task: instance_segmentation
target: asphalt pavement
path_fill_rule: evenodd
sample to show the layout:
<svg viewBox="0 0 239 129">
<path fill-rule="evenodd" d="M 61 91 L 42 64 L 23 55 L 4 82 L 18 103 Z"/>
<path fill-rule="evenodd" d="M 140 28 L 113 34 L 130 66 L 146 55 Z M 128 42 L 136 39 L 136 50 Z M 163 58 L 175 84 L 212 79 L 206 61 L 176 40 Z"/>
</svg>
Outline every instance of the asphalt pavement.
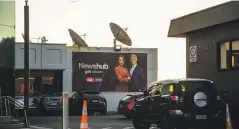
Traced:
<svg viewBox="0 0 239 129">
<path fill-rule="evenodd" d="M 89 129 L 134 129 L 131 119 L 127 119 L 123 116 L 119 115 L 110 115 L 106 116 L 89 116 L 88 121 L 88 123 Z M 40 129 L 62 129 L 62 118 L 58 116 L 52 117 L 54 116 L 49 117 L 31 117 L 30 120 L 31 126 L 36 126 Z M 70 120 L 70 129 L 80 129 L 80 116 L 71 116 L 69 122 Z M 157 125 L 152 125 L 151 129 L 160 129 L 155 126 Z"/>
</svg>

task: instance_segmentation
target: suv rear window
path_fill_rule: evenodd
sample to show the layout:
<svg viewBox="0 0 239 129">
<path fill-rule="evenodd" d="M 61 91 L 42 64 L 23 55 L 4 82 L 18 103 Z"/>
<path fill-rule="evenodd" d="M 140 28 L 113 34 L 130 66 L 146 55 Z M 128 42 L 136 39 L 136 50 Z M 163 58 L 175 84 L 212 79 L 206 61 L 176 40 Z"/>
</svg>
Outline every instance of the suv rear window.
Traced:
<svg viewBox="0 0 239 129">
<path fill-rule="evenodd" d="M 209 91 L 213 93 L 217 92 L 215 86 L 214 88 L 214 84 L 208 81 L 183 81 L 179 83 L 179 90 L 178 95 L 179 95 L 181 99 L 183 99 L 187 91 L 188 92 L 194 92 L 198 90 L 199 89 L 204 89 L 205 91 Z"/>
</svg>

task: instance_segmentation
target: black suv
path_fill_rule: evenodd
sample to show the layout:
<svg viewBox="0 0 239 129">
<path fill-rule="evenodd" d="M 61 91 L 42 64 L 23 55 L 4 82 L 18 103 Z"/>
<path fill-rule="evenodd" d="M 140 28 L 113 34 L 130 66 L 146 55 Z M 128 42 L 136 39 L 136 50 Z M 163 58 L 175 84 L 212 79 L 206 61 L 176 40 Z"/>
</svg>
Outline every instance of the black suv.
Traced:
<svg viewBox="0 0 239 129">
<path fill-rule="evenodd" d="M 174 129 L 201 128 L 222 129 L 226 129 L 225 105 L 221 103 L 218 96 L 217 91 L 212 81 L 204 79 L 199 79 L 188 78 L 184 79 L 180 79 L 164 80 L 152 83 L 144 93 L 145 97 L 140 100 L 137 100 L 135 104 L 133 122 L 135 129 L 149 129 L 151 126 L 151 124 L 156 124 L 162 129 Z"/>
</svg>

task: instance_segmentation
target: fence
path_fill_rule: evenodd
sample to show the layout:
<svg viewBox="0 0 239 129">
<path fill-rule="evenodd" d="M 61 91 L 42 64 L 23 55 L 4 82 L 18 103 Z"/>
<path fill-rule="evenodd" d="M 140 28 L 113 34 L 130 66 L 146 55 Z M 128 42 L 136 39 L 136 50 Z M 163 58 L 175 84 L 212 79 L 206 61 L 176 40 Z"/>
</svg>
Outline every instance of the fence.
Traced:
<svg viewBox="0 0 239 129">
<path fill-rule="evenodd" d="M 26 109 L 24 106 L 24 104 L 18 101 L 14 98 L 13 98 L 10 96 L 1 96 L 1 93 L 0 95 L 0 107 L 1 111 L 0 112 L 0 116 L 12 116 L 14 112 L 15 114 L 16 112 L 16 116 L 18 119 L 19 110 L 23 110 L 24 114 L 24 120 L 25 120 L 24 122 L 26 127 L 29 127 L 29 122 L 27 114 Z"/>
</svg>

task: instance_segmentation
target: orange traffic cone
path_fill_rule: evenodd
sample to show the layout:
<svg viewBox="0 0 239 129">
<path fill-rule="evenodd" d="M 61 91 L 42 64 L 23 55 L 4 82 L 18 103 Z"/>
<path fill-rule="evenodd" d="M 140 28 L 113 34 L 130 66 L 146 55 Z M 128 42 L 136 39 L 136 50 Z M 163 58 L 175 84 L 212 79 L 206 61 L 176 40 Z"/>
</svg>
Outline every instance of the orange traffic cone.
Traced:
<svg viewBox="0 0 239 129">
<path fill-rule="evenodd" d="M 226 126 L 227 129 L 232 129 L 231 119 L 230 115 L 229 108 L 228 104 L 226 104 L 226 124 L 227 128 Z"/>
<path fill-rule="evenodd" d="M 87 108 L 87 104 L 86 100 L 84 100 L 83 105 L 82 113 L 81 120 L 81 124 L 80 129 L 88 129 L 88 119 Z"/>
</svg>

